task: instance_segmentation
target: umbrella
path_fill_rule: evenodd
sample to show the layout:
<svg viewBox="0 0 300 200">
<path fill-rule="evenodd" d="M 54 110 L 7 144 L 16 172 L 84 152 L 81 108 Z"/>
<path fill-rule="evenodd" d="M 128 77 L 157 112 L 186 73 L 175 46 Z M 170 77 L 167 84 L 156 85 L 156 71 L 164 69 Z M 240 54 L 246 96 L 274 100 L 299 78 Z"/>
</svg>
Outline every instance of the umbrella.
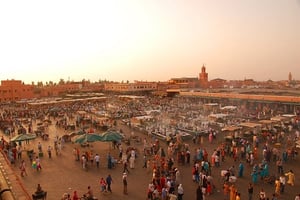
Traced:
<svg viewBox="0 0 300 200">
<path fill-rule="evenodd" d="M 35 139 L 36 137 L 36 135 L 34 134 L 21 134 L 14 136 L 11 140 L 11 141 L 16 142 L 22 141 Z"/>
<path fill-rule="evenodd" d="M 75 143 L 83 144 L 84 143 L 89 143 L 97 141 L 102 141 L 102 136 L 101 136 L 97 134 L 89 134 L 88 133 L 81 135 L 77 136 L 74 140 Z"/>
<path fill-rule="evenodd" d="M 100 140 L 106 142 L 114 141 L 118 141 L 122 139 L 124 137 L 121 135 L 122 134 L 118 132 L 113 130 L 109 130 L 101 134 L 102 139 Z"/>
<path fill-rule="evenodd" d="M 65 135 L 68 135 L 70 137 L 81 135 L 86 134 L 86 132 L 82 130 L 77 131 L 73 132 L 72 132 L 68 134 Z"/>
</svg>

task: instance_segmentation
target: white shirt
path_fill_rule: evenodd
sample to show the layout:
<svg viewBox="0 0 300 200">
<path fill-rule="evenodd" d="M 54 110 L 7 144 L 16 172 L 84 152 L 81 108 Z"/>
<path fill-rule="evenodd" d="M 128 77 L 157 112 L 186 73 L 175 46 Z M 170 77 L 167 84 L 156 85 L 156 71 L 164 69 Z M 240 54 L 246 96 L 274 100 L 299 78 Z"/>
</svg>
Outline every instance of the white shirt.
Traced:
<svg viewBox="0 0 300 200">
<path fill-rule="evenodd" d="M 178 187 L 178 192 L 177 190 L 178 194 L 183 194 L 184 192 L 182 185 L 180 184 Z"/>
<path fill-rule="evenodd" d="M 153 192 L 154 190 L 154 186 L 151 182 L 148 187 L 149 191 Z"/>
<path fill-rule="evenodd" d="M 199 167 L 199 163 L 196 163 L 195 166 L 196 169 L 198 170 L 200 166 Z"/>
<path fill-rule="evenodd" d="M 159 193 L 157 189 L 156 188 L 153 192 L 153 194 L 155 197 L 159 197 Z"/>
<path fill-rule="evenodd" d="M 215 155 L 215 162 L 219 162 L 219 156 Z"/>
<path fill-rule="evenodd" d="M 95 161 L 95 162 L 99 162 L 100 161 L 100 157 L 101 156 L 97 155 L 94 157 Z"/>
<path fill-rule="evenodd" d="M 266 193 L 264 192 L 260 192 L 260 198 L 265 198 L 266 197 Z"/>
<path fill-rule="evenodd" d="M 135 151 L 133 149 L 131 152 L 131 157 L 134 158 L 135 158 Z"/>
<path fill-rule="evenodd" d="M 280 184 L 281 182 L 284 186 L 286 184 L 286 180 L 285 176 L 280 176 L 279 181 L 280 179 Z"/>
<path fill-rule="evenodd" d="M 171 186 L 171 182 L 169 181 L 167 181 L 167 185 L 169 189 Z"/>
</svg>

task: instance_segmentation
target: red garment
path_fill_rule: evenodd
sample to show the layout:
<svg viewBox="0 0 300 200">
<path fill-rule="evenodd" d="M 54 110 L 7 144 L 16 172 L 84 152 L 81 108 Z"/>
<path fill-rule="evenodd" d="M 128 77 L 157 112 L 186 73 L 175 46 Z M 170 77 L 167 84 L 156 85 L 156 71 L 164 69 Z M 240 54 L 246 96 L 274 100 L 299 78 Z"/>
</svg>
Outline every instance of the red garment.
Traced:
<svg viewBox="0 0 300 200">
<path fill-rule="evenodd" d="M 72 200 L 79 200 L 79 198 L 76 191 L 74 191 L 73 195 Z"/>
<path fill-rule="evenodd" d="M 166 179 L 163 175 L 160 179 L 160 184 L 161 188 L 164 188 L 166 183 Z"/>
<path fill-rule="evenodd" d="M 206 190 L 208 194 L 211 194 L 212 193 L 212 189 L 211 184 L 207 184 L 207 189 Z"/>
<path fill-rule="evenodd" d="M 106 181 L 103 179 L 101 179 L 100 182 L 100 186 L 106 186 Z"/>
</svg>

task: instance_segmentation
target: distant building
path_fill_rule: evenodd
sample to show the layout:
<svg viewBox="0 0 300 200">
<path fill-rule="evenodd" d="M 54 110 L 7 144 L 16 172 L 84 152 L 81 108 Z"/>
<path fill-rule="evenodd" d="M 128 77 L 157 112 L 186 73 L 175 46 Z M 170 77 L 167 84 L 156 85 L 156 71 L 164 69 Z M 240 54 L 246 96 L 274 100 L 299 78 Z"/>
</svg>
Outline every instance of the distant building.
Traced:
<svg viewBox="0 0 300 200">
<path fill-rule="evenodd" d="M 89 81 L 87 81 L 83 80 L 82 83 L 82 87 L 80 91 L 85 92 L 99 92 L 104 90 L 104 83 L 100 82 L 92 83 Z"/>
<path fill-rule="evenodd" d="M 23 81 L 20 80 L 3 80 L 1 81 L 0 90 L 0 102 L 12 102 L 19 101 L 23 99 L 30 99 L 34 98 L 34 86 L 32 85 L 27 85 L 21 82 Z"/>
<path fill-rule="evenodd" d="M 243 84 L 242 88 L 243 87 L 244 88 L 253 88 L 257 87 L 257 82 L 252 79 L 244 79 Z"/>
<path fill-rule="evenodd" d="M 178 86 L 178 88 L 194 88 L 199 86 L 199 81 L 197 77 L 192 78 L 186 77 L 182 77 L 184 78 L 171 78 L 171 80 L 169 80 L 169 84 L 173 84 Z"/>
<path fill-rule="evenodd" d="M 208 73 L 206 71 L 206 67 L 203 65 L 201 69 L 201 74 L 200 72 L 199 77 L 200 87 L 203 88 L 207 88 L 208 86 Z"/>
<path fill-rule="evenodd" d="M 289 72 L 288 79 L 289 82 L 293 81 L 292 80 L 292 76 L 291 72 Z"/>
<path fill-rule="evenodd" d="M 152 91 L 156 91 L 157 89 L 157 83 L 155 82 L 150 82 L 136 81 L 133 83 L 105 83 L 104 88 L 105 91 L 120 92 L 141 92 Z"/>
<path fill-rule="evenodd" d="M 53 97 L 62 95 L 68 93 L 72 93 L 80 91 L 82 87 L 82 82 L 66 82 L 68 83 L 43 86 L 39 91 L 38 97 Z"/>
<path fill-rule="evenodd" d="M 257 88 L 275 89 L 294 88 L 300 88 L 300 81 L 294 80 L 290 71 L 288 75 L 288 80 L 280 81 L 274 81 L 270 80 L 262 82 L 257 82 L 252 79 L 234 80 L 229 81 L 219 78 L 208 81 L 208 74 L 205 65 L 203 65 L 199 74 L 198 77 L 193 77 L 171 78 L 170 80 L 162 82 L 152 82 L 136 81 L 132 83 L 127 82 L 121 83 L 117 82 L 103 81 L 92 83 L 88 80 L 82 79 L 84 80 L 78 82 L 70 81 L 65 82 L 63 79 L 57 84 L 51 81 L 44 86 L 42 82 L 38 82 L 37 85 L 27 85 L 18 80 L 5 80 L 1 81 L 0 90 L 0 102 L 12 102 L 27 99 L 59 96 L 70 93 L 83 92 L 120 92 L 127 93 L 144 92 L 153 94 L 163 96 L 171 92 L 176 93 L 179 91 L 198 91 L 198 89 L 205 89 L 209 88 L 213 89 L 224 88 L 231 88 L 229 89 L 238 88 L 250 89 Z"/>
<path fill-rule="evenodd" d="M 228 86 L 228 88 L 242 88 L 243 84 L 243 81 L 241 80 L 229 80 L 227 84 Z"/>
<path fill-rule="evenodd" d="M 227 81 L 225 79 L 218 78 L 211 80 L 208 84 L 209 88 L 224 88 L 224 85 L 225 87 Z"/>
</svg>

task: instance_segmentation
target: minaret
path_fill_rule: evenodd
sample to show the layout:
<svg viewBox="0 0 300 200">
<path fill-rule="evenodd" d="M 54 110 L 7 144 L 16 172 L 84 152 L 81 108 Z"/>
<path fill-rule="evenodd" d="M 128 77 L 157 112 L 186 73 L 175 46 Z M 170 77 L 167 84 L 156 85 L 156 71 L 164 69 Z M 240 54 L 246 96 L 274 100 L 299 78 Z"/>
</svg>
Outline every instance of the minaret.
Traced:
<svg viewBox="0 0 300 200">
<path fill-rule="evenodd" d="M 292 75 L 290 71 L 288 77 L 289 82 L 293 81 L 292 80 Z"/>
<path fill-rule="evenodd" d="M 205 68 L 204 63 L 201 69 L 201 73 L 199 75 L 200 86 L 203 88 L 206 88 L 208 84 L 208 73 L 206 73 L 206 66 Z"/>
</svg>

